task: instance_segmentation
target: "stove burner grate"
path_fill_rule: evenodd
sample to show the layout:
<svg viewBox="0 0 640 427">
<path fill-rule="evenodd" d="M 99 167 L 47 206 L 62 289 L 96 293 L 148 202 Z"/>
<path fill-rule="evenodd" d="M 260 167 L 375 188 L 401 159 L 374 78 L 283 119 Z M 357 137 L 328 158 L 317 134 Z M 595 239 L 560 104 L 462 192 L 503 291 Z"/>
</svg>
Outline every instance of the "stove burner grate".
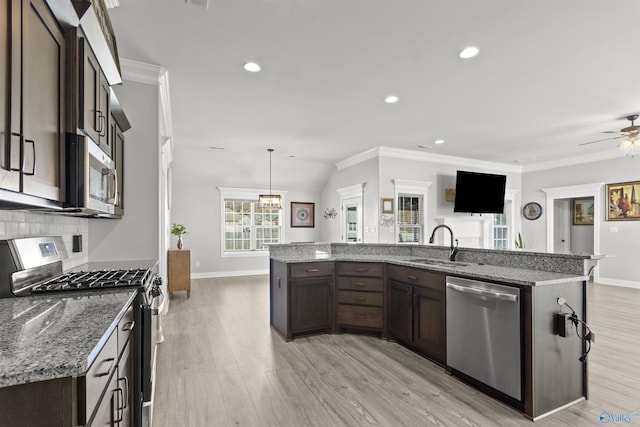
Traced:
<svg viewBox="0 0 640 427">
<path fill-rule="evenodd" d="M 82 271 L 67 273 L 58 276 L 36 285 L 31 289 L 31 293 L 42 293 L 64 291 L 113 288 L 137 286 L 141 286 L 145 285 L 151 273 L 146 269 L 131 269 L 127 270 L 110 270 Z"/>
</svg>

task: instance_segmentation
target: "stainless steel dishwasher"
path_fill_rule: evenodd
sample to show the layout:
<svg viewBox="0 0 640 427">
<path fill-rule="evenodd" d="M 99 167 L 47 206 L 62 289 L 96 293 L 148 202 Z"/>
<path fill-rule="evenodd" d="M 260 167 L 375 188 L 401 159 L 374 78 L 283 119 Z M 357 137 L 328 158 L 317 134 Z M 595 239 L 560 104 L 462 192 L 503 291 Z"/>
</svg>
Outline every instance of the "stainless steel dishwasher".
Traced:
<svg viewBox="0 0 640 427">
<path fill-rule="evenodd" d="M 521 336 L 520 313 L 520 292 L 519 288 L 447 276 L 446 285 L 447 364 L 451 368 L 521 401 Z"/>
</svg>

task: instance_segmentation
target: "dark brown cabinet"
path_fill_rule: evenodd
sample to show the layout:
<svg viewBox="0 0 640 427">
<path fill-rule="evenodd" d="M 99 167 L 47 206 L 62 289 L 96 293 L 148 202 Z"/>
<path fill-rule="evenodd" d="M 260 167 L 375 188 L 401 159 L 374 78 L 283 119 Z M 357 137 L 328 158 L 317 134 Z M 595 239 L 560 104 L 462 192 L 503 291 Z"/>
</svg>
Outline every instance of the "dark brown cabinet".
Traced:
<svg viewBox="0 0 640 427">
<path fill-rule="evenodd" d="M 79 114 L 78 127 L 97 144 L 107 155 L 112 156 L 114 139 L 110 137 L 109 132 L 111 118 L 110 109 L 110 87 L 97 59 L 85 37 L 80 37 L 78 41 L 79 45 L 79 62 L 81 69 L 79 74 L 80 78 L 79 87 L 80 92 L 79 97 Z"/>
<path fill-rule="evenodd" d="M 400 341 L 410 343 L 412 338 L 412 286 L 404 283 L 398 282 L 394 280 L 388 280 L 388 287 L 387 324 L 387 330 L 389 334 Z"/>
<path fill-rule="evenodd" d="M 292 340 L 295 336 L 319 332 L 330 332 L 334 327 L 334 266 L 333 262 L 303 263 L 288 264 L 271 259 L 270 264 L 270 325 L 287 340 Z"/>
<path fill-rule="evenodd" d="M 428 271 L 406 267 L 391 265 L 388 269 L 388 279 L 387 331 L 390 337 L 409 345 L 440 363 L 445 363 L 446 359 L 446 276 Z"/>
<path fill-rule="evenodd" d="M 64 170 L 65 44 L 63 31 L 44 0 L 5 0 L 2 4 L 2 31 L 12 30 L 2 40 L 9 40 L 9 44 L 2 47 L 2 82 L 0 88 L 3 103 L 2 112 L 3 129 L 1 168 L 3 188 L 47 200 L 58 202 L 64 201 Z"/>
<path fill-rule="evenodd" d="M 292 280 L 290 284 L 291 296 L 291 333 L 299 333 L 317 330 L 325 330 L 331 327 L 333 312 L 332 308 L 333 304 L 333 277 L 328 277 L 324 278 L 302 279 Z"/>
<path fill-rule="evenodd" d="M 342 262 L 336 264 L 338 294 L 337 299 L 337 323 L 339 328 L 360 329 L 382 333 L 384 321 L 384 312 L 383 308 L 384 302 L 383 286 L 384 266 L 380 263 Z"/>
<path fill-rule="evenodd" d="M 413 310 L 413 345 L 422 352 L 443 363 L 446 361 L 446 322 L 445 299 L 445 292 L 439 292 L 415 286 L 414 285 L 413 292 L 414 305 Z"/>
</svg>

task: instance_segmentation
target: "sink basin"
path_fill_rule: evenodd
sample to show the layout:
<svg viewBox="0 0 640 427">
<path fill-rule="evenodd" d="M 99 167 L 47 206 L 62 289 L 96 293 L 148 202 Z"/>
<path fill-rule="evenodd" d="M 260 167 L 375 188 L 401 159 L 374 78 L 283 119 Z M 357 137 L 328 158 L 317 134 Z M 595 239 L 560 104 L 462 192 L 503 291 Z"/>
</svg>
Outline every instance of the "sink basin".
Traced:
<svg viewBox="0 0 640 427">
<path fill-rule="evenodd" d="M 424 259 L 412 259 L 408 261 L 410 262 L 417 263 L 427 265 L 441 266 L 448 267 L 455 267 L 468 266 L 468 264 L 460 262 L 447 260 L 423 258 Z"/>
</svg>

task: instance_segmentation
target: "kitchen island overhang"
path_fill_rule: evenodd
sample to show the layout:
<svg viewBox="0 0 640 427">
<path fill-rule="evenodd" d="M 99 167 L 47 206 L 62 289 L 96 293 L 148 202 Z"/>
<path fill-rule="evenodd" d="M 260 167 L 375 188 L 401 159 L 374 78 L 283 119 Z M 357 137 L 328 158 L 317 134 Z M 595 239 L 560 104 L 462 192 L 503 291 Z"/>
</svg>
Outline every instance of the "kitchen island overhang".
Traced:
<svg viewBox="0 0 640 427">
<path fill-rule="evenodd" d="M 560 337 L 554 327 L 554 318 L 558 312 L 568 312 L 567 307 L 558 304 L 558 297 L 563 297 L 581 321 L 586 322 L 588 274 L 602 257 L 591 255 L 551 254 L 531 252 L 461 248 L 456 262 L 447 261 L 447 247 L 389 244 L 304 243 L 270 245 L 271 269 L 271 326 L 286 340 L 311 333 L 347 332 L 353 329 L 359 332 L 373 332 L 386 339 L 399 342 L 441 365 L 450 372 L 489 394 L 524 412 L 526 417 L 536 420 L 588 397 L 587 362 L 578 360 L 587 352 L 588 342 L 577 338 L 586 332 L 581 324 L 570 337 Z M 439 316 L 435 311 L 446 311 L 445 277 L 480 280 L 519 288 L 521 313 L 521 357 L 522 399 L 509 398 L 492 388 L 449 367 L 446 362 L 446 347 L 440 351 L 430 352 L 419 346 L 421 318 Z M 397 290 L 398 271 L 407 276 L 404 292 L 414 299 L 424 298 L 424 292 L 431 292 L 430 302 L 440 301 L 430 306 L 435 310 L 429 317 L 414 310 L 405 314 L 410 318 L 407 335 L 398 334 L 389 324 L 397 319 L 394 300 Z M 302 289 L 315 290 L 313 301 L 324 301 L 320 306 L 305 306 L 304 312 L 320 314 L 322 322 L 308 323 L 312 328 L 291 327 L 296 305 L 305 302 Z M 361 298 L 376 296 L 374 288 L 355 294 L 343 280 L 357 274 L 352 271 L 361 271 L 364 276 L 353 283 L 368 285 L 371 280 L 379 280 L 381 303 L 345 301 L 344 295 L 351 294 Z M 380 310 L 381 328 L 372 327 L 373 323 L 360 322 L 360 328 L 346 328 L 343 314 L 348 307 L 358 309 L 360 317 L 371 315 L 363 309 Z M 368 277 L 367 265 L 383 266 L 376 278 Z M 446 336 L 446 324 L 442 321 L 440 336 L 435 338 L 441 342 Z M 434 277 L 437 282 L 421 284 L 422 276 Z M 306 270 L 311 277 L 303 277 Z M 311 284 L 305 289 L 302 284 Z M 367 307 L 352 304 L 372 305 Z"/>
</svg>

